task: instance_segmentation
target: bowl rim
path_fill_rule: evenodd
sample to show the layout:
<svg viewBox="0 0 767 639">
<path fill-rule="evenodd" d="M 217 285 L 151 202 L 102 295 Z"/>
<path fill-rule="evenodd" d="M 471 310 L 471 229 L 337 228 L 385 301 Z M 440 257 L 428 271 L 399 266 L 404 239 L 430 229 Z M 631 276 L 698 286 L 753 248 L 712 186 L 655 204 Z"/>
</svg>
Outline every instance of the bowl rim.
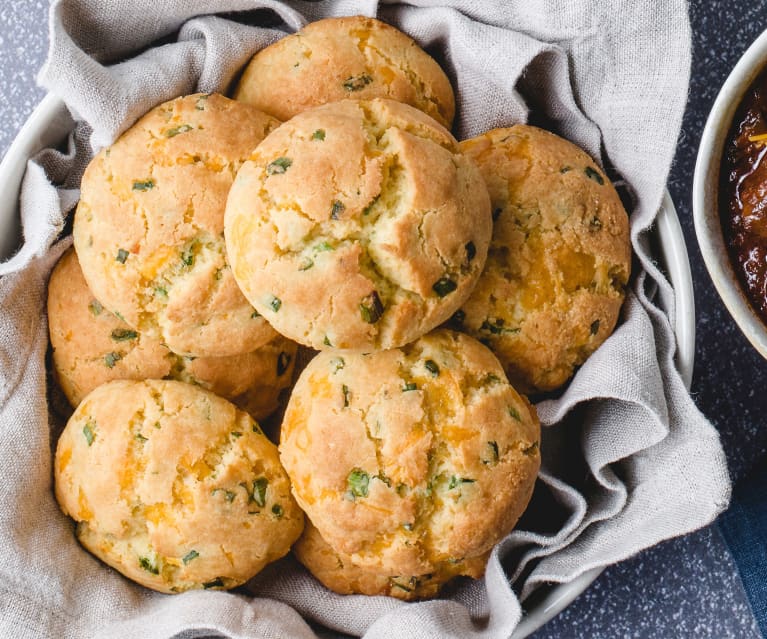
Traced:
<svg viewBox="0 0 767 639">
<path fill-rule="evenodd" d="M 76 125 L 63 102 L 49 93 L 43 98 L 20 130 L 0 164 L 0 182 L 5 188 L 6 197 L 0 200 L 0 260 L 9 258 L 18 241 L 20 225 L 18 207 L 21 184 L 28 159 L 41 149 L 60 144 Z M 695 327 L 694 296 L 690 266 L 684 235 L 670 194 L 666 189 L 653 230 L 660 250 L 660 262 L 674 289 L 673 299 L 666 304 L 661 296 L 656 300 L 670 318 L 677 344 L 675 359 L 676 366 L 688 390 L 692 379 L 695 350 Z M 605 568 L 598 567 L 588 569 L 569 583 L 553 585 L 532 609 L 527 610 L 510 639 L 522 639 L 537 630 L 563 610 L 597 578 Z"/>
<path fill-rule="evenodd" d="M 744 335 L 762 356 L 767 358 L 767 326 L 758 315 L 744 294 L 740 281 L 735 272 L 723 235 L 719 211 L 719 183 L 722 155 L 735 113 L 744 95 L 756 78 L 767 66 L 767 29 L 745 51 L 724 82 L 709 113 L 700 141 L 693 178 L 692 195 L 693 220 L 697 239 L 705 265 L 716 289 L 726 308 Z"/>
</svg>

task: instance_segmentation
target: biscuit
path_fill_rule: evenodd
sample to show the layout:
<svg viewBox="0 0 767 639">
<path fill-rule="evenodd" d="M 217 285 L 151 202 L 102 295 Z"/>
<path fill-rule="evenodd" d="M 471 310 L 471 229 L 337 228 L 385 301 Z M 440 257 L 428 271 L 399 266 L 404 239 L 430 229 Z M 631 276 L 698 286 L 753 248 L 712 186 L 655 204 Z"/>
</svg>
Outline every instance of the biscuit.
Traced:
<svg viewBox="0 0 767 639">
<path fill-rule="evenodd" d="M 169 378 L 196 384 L 230 400 L 257 419 L 263 419 L 277 409 L 279 393 L 291 383 L 297 348 L 295 343 L 279 335 L 253 352 L 225 357 L 192 358 L 175 354 L 157 340 L 135 331 L 103 307 L 88 289 L 74 251 L 70 249 L 62 257 L 51 275 L 48 291 L 48 318 L 54 374 L 73 408 L 92 390 L 103 383 L 118 379 L 136 380 Z"/>
<path fill-rule="evenodd" d="M 487 552 L 512 529 L 530 499 L 540 462 L 539 445 L 540 426 L 534 408 L 507 383 L 501 364 L 489 350 L 468 335 L 440 329 L 401 349 L 363 353 L 322 352 L 313 359 L 299 377 L 288 404 L 281 428 L 280 457 L 291 480 L 294 497 L 333 550 L 348 556 L 357 567 L 374 569 L 386 575 L 424 575 L 438 572 L 446 561 L 459 563 Z"/>
<path fill-rule="evenodd" d="M 370 17 L 354 16 L 326 19 L 311 23 L 299 32 L 285 37 L 257 53 L 246 68 L 234 95 L 235 99 L 249 103 L 283 121 L 313 107 L 348 98 L 360 99 L 389 98 L 408 104 L 424 112 L 449 129 L 452 125 L 455 109 L 455 100 L 450 82 L 440 66 L 408 36 L 395 28 Z"/>
<path fill-rule="evenodd" d="M 229 589 L 247 581 L 270 562 L 286 554 L 303 529 L 303 515 L 290 494 L 289 481 L 279 461 L 277 450 L 250 416 L 209 392 L 178 381 L 119 381 L 103 384 L 86 397 L 70 419 L 59 440 L 54 463 L 55 494 L 63 512 L 77 521 L 76 536 L 86 549 L 129 578 L 149 588 L 170 594 L 194 589 Z"/>
<path fill-rule="evenodd" d="M 223 234 L 223 216 L 227 194 L 239 166 L 269 131 L 279 122 L 248 105 L 213 94 L 181 97 L 154 108 L 131 127 L 115 144 L 99 153 L 89 165 L 82 179 L 81 198 L 74 220 L 74 242 L 85 277 L 96 298 L 110 311 L 118 313 L 132 328 L 164 342 L 173 352 L 193 356 L 222 356 L 250 352 L 274 338 L 274 331 L 254 312 L 237 287 L 227 262 Z"/>
<path fill-rule="evenodd" d="M 455 562 L 444 562 L 437 567 L 433 573 L 415 576 L 389 575 L 372 568 L 361 568 L 355 565 L 348 555 L 334 550 L 321 536 L 316 528 L 307 520 L 303 534 L 293 547 L 293 553 L 302 564 L 325 586 L 336 593 L 345 594 L 384 595 L 408 601 L 436 597 L 444 584 L 458 576 L 467 576 L 477 579 L 483 576 L 489 553 Z"/>
<path fill-rule="evenodd" d="M 607 339 L 616 325 L 630 271 L 631 255 L 628 216 L 613 185 L 592 159 L 577 146 L 549 132 L 525 124 L 494 130 L 461 143 L 461 149 L 476 161 L 486 181 L 493 204 L 494 230 L 486 266 L 472 295 L 451 323 L 486 343 L 500 359 L 511 382 L 523 392 L 548 391 L 563 385 L 582 362 Z"/>
<path fill-rule="evenodd" d="M 492 226 L 488 192 L 475 164 L 460 154 L 453 136 L 421 111 L 391 100 L 378 99 L 370 101 L 340 101 L 300 113 L 270 134 L 240 170 L 230 192 L 224 221 L 227 249 L 234 276 L 249 301 L 282 335 L 317 349 L 365 349 L 392 348 L 410 342 L 449 318 L 468 296 L 484 264 Z"/>
</svg>

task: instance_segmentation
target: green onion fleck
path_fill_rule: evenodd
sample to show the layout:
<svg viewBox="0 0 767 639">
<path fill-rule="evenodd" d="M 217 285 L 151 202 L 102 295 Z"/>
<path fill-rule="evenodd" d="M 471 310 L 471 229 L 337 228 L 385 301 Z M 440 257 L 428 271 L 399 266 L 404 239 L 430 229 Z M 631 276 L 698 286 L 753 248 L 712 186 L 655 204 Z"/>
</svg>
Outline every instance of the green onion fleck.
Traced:
<svg viewBox="0 0 767 639">
<path fill-rule="evenodd" d="M 573 169 L 572 168 L 571 166 L 565 166 L 560 169 L 560 174 L 565 174 Z"/>
<path fill-rule="evenodd" d="M 96 438 L 96 434 L 94 430 L 95 426 L 96 426 L 95 422 L 88 421 L 83 428 L 83 434 L 89 447 L 90 447 Z"/>
<path fill-rule="evenodd" d="M 434 377 L 439 376 L 440 372 L 439 366 L 432 360 L 431 359 L 424 361 L 424 366 L 430 373 Z"/>
<path fill-rule="evenodd" d="M 192 130 L 194 128 L 188 124 L 184 124 L 177 127 L 170 129 L 166 131 L 166 137 L 171 138 L 183 133 L 185 133 Z"/>
<path fill-rule="evenodd" d="M 138 333 L 133 330 L 116 328 L 111 333 L 111 338 L 115 341 L 121 342 L 122 341 L 127 341 L 134 340 L 138 338 Z"/>
<path fill-rule="evenodd" d="M 155 296 L 165 299 L 169 298 L 168 297 L 167 289 L 165 287 L 159 286 L 154 288 Z"/>
<path fill-rule="evenodd" d="M 338 220 L 340 215 L 345 210 L 345 206 L 342 202 L 338 200 L 334 200 L 332 204 L 330 217 L 334 220 Z"/>
<path fill-rule="evenodd" d="M 371 293 L 371 294 L 362 299 L 359 305 L 360 313 L 362 318 L 366 323 L 373 324 L 379 321 L 384 311 L 384 307 L 376 290 Z"/>
<path fill-rule="evenodd" d="M 148 441 L 148 438 L 144 436 L 140 433 L 137 433 L 134 437 L 134 439 L 143 443 L 144 442 Z"/>
<path fill-rule="evenodd" d="M 159 569 L 152 560 L 146 557 L 139 557 L 139 563 L 140 567 L 146 571 L 152 574 L 157 575 L 159 574 Z"/>
<path fill-rule="evenodd" d="M 250 498 L 260 507 L 264 507 L 266 503 L 266 493 L 268 485 L 268 478 L 262 477 L 253 481 L 253 489 Z"/>
<path fill-rule="evenodd" d="M 274 504 L 271 509 L 273 514 L 278 518 L 282 517 L 284 512 L 283 507 L 279 504 Z"/>
<path fill-rule="evenodd" d="M 522 421 L 521 416 L 517 409 L 513 406 L 509 406 L 508 408 L 508 412 L 511 417 L 517 421 Z"/>
<path fill-rule="evenodd" d="M 331 246 L 327 241 L 323 241 L 313 247 L 314 252 L 320 252 L 331 251 L 335 250 L 333 246 Z"/>
<path fill-rule="evenodd" d="M 342 385 L 343 401 L 343 406 L 348 408 L 349 404 L 349 399 L 350 391 L 347 385 Z"/>
<path fill-rule="evenodd" d="M 213 580 L 202 584 L 204 589 L 217 588 L 224 587 L 224 583 L 222 577 L 218 577 Z"/>
<path fill-rule="evenodd" d="M 292 164 L 292 159 L 282 156 L 276 159 L 267 165 L 266 170 L 267 175 L 284 174 L 287 170 Z"/>
<path fill-rule="evenodd" d="M 600 327 L 600 320 L 598 319 L 591 323 L 590 328 L 590 334 L 595 336 L 598 332 Z"/>
<path fill-rule="evenodd" d="M 253 310 L 253 311 L 251 314 L 251 319 L 256 319 L 261 316 L 259 312 L 257 310 Z"/>
<path fill-rule="evenodd" d="M 367 497 L 370 478 L 366 472 L 358 468 L 354 468 L 347 477 L 347 484 L 349 492 L 353 497 Z"/>
<path fill-rule="evenodd" d="M 462 484 L 470 483 L 474 483 L 476 480 L 468 478 L 462 478 L 452 475 L 450 481 L 448 485 L 448 490 L 452 490 Z"/>
<path fill-rule="evenodd" d="M 287 353 L 281 352 L 278 357 L 277 362 L 277 375 L 282 376 L 287 370 L 289 366 L 291 360 L 291 356 Z"/>
<path fill-rule="evenodd" d="M 242 432 L 237 431 L 233 431 L 229 434 L 235 439 L 240 439 L 238 438 L 242 437 Z"/>
<path fill-rule="evenodd" d="M 197 99 L 195 107 L 196 109 L 201 111 L 205 110 L 205 105 L 207 101 L 210 96 L 210 94 L 206 94 L 201 96 Z"/>
<path fill-rule="evenodd" d="M 191 267 L 194 263 L 195 259 L 194 248 L 194 244 L 185 249 L 181 254 L 181 259 L 184 265 Z"/>
<path fill-rule="evenodd" d="M 115 260 L 123 264 L 125 263 L 129 255 L 129 252 L 124 249 L 120 248 L 118 251 Z"/>
<path fill-rule="evenodd" d="M 443 277 L 433 284 L 432 288 L 436 294 L 440 297 L 444 297 L 449 294 L 453 292 L 458 288 L 456 282 L 446 277 Z"/>
<path fill-rule="evenodd" d="M 351 92 L 360 90 L 369 84 L 373 82 L 373 78 L 369 75 L 365 73 L 358 76 L 351 76 L 343 82 L 343 87 L 346 91 Z"/>
<path fill-rule="evenodd" d="M 148 179 L 144 181 L 134 181 L 132 186 L 132 190 L 135 191 L 145 192 L 152 189 L 155 185 L 155 181 L 152 179 Z"/>
<path fill-rule="evenodd" d="M 585 175 L 590 179 L 596 182 L 600 185 L 604 185 L 604 178 L 600 175 L 598 171 L 591 167 L 586 167 L 584 170 Z"/>
<path fill-rule="evenodd" d="M 325 335 L 323 340 L 323 344 L 329 347 L 332 347 L 332 344 L 327 335 Z"/>
<path fill-rule="evenodd" d="M 482 459 L 482 463 L 486 465 L 493 465 L 497 463 L 499 459 L 499 450 L 498 445 L 496 441 L 488 441 L 487 446 L 489 454 L 488 459 Z"/>
<path fill-rule="evenodd" d="M 325 139 L 325 130 L 323 129 L 316 129 L 312 135 L 312 139 L 315 140 L 324 141 Z"/>
<path fill-rule="evenodd" d="M 529 446 L 522 449 L 522 453 L 527 456 L 535 456 L 539 448 L 539 442 L 537 441 Z"/>
<path fill-rule="evenodd" d="M 122 359 L 122 354 L 115 352 L 109 352 L 104 358 L 105 365 L 110 369 L 114 367 L 116 363 Z"/>
<path fill-rule="evenodd" d="M 199 557 L 199 553 L 195 550 L 191 550 L 182 558 L 182 562 L 186 565 L 191 561 Z"/>
<path fill-rule="evenodd" d="M 414 382 L 409 382 L 405 383 L 402 389 L 403 392 L 407 392 L 417 390 L 417 384 Z"/>
<path fill-rule="evenodd" d="M 473 242 L 469 241 L 465 246 L 467 260 L 469 263 L 473 260 L 476 255 L 476 248 Z"/>
<path fill-rule="evenodd" d="M 343 369 L 345 365 L 345 360 L 341 357 L 336 357 L 331 360 L 330 359 L 330 364 L 334 366 L 334 373 L 338 372 L 338 370 Z"/>
<path fill-rule="evenodd" d="M 299 271 L 305 271 L 313 267 L 314 265 L 314 261 L 310 258 L 305 257 L 301 262 L 299 266 Z"/>
<path fill-rule="evenodd" d="M 99 301 L 94 299 L 89 303 L 88 307 L 92 314 L 96 316 L 100 315 L 103 310 L 103 307 Z"/>
<path fill-rule="evenodd" d="M 270 306 L 274 312 L 278 312 L 280 310 L 282 303 L 280 299 L 275 296 L 272 296 L 272 298 L 269 303 Z"/>
</svg>

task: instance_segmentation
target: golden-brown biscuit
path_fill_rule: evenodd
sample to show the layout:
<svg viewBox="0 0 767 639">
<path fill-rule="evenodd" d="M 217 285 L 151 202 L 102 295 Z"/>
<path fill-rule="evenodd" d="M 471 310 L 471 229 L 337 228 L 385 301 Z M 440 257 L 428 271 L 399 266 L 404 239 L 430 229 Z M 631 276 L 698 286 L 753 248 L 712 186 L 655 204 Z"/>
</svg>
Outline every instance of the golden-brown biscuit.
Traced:
<svg viewBox="0 0 767 639">
<path fill-rule="evenodd" d="M 410 342 L 447 319 L 466 300 L 484 264 L 492 226 L 487 189 L 474 163 L 460 154 L 454 138 L 436 122 L 413 107 L 389 100 L 378 99 L 370 101 L 340 101 L 301 113 L 269 134 L 239 171 L 226 204 L 225 227 L 228 255 L 236 281 L 252 304 L 283 335 L 314 348 L 360 349 L 391 348 Z"/>
<path fill-rule="evenodd" d="M 246 581 L 271 562 L 286 554 L 303 529 L 303 515 L 290 494 L 289 481 L 279 461 L 277 450 L 250 417 L 225 400 L 192 385 L 174 381 L 121 381 L 105 383 L 86 397 L 70 419 L 59 440 L 55 458 L 55 494 L 63 511 L 77 521 L 77 537 L 88 550 L 135 582 L 165 593 L 204 588 L 229 589 Z"/>
<path fill-rule="evenodd" d="M 438 64 L 409 37 L 397 29 L 375 19 L 362 16 L 320 19 L 296 33 L 287 36 L 257 53 L 246 68 L 235 93 L 235 99 L 249 103 L 283 121 L 314 106 L 349 98 L 361 99 L 388 98 L 409 104 L 423 111 L 448 128 L 452 126 L 455 108 L 454 96 L 449 80 Z"/>
<path fill-rule="evenodd" d="M 437 572 L 445 562 L 460 562 L 487 552 L 512 529 L 530 499 L 539 464 L 539 424 L 534 408 L 508 384 L 497 358 L 485 347 L 468 335 L 440 329 L 401 349 L 363 353 L 321 352 L 303 371 L 290 398 L 281 428 L 280 457 L 291 479 L 294 496 L 328 544 L 338 552 L 348 555 L 357 567 L 374 569 L 388 575 L 423 575 Z"/>
<path fill-rule="evenodd" d="M 335 550 L 323 539 L 316 528 L 307 518 L 303 534 L 293 547 L 293 552 L 300 562 L 325 586 L 331 590 L 340 594 L 385 595 L 408 601 L 436 597 L 443 586 L 454 577 L 465 576 L 477 579 L 483 576 L 489 553 L 485 553 L 479 557 L 468 558 L 458 561 L 444 562 L 436 567 L 434 572 L 415 576 L 391 575 L 374 568 L 362 568 L 354 565 L 350 556 Z"/>
<path fill-rule="evenodd" d="M 525 124 L 494 130 L 461 143 L 461 149 L 476 161 L 486 181 L 493 202 L 494 230 L 486 266 L 472 295 L 456 316 L 454 324 L 487 344 L 500 359 L 512 383 L 524 392 L 553 390 L 568 381 L 575 369 L 611 334 L 618 317 L 630 271 L 631 253 L 628 216 L 612 184 L 592 159 L 577 146 L 549 132 Z"/>
<path fill-rule="evenodd" d="M 108 310 L 119 313 L 131 327 L 163 341 L 173 352 L 193 356 L 223 356 L 252 351 L 274 338 L 273 330 L 253 310 L 239 291 L 227 263 L 223 233 L 223 217 L 226 198 L 237 170 L 260 141 L 279 122 L 250 106 L 215 94 L 187 96 L 159 105 L 134 124 L 117 142 L 97 155 L 84 173 L 74 227 L 75 245 L 85 278 L 94 295 Z"/>
<path fill-rule="evenodd" d="M 279 335 L 253 352 L 225 357 L 209 357 L 193 358 L 175 354 L 157 340 L 140 334 L 104 308 L 88 289 L 74 251 L 70 249 L 62 257 L 51 275 L 48 291 L 48 319 L 54 369 L 58 382 L 72 406 L 76 407 L 88 392 L 105 382 L 120 379 L 136 380 L 169 378 L 196 384 L 230 400 L 257 419 L 263 419 L 277 409 L 279 393 L 291 383 L 297 348 L 295 343 Z"/>
</svg>

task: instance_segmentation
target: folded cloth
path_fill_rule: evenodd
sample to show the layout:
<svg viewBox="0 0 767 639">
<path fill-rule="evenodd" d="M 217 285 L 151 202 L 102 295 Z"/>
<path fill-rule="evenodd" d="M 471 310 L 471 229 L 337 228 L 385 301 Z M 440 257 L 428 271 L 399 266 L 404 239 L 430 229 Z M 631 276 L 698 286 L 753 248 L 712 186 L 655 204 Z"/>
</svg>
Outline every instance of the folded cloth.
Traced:
<svg viewBox="0 0 767 639">
<path fill-rule="evenodd" d="M 375 2 L 278 2 L 270 0 L 114 0 L 55 0 L 50 7 L 50 52 L 39 82 L 65 102 L 78 122 L 67 153 L 48 150 L 28 165 L 20 203 L 25 245 L 0 267 L 0 459 L 5 475 L 0 495 L 0 635 L 19 637 L 190 637 L 217 633 L 229 637 L 314 637 L 306 619 L 346 633 L 373 637 L 508 638 L 522 616 L 521 601 L 546 584 L 570 582 L 585 571 L 621 560 L 648 546 L 708 524 L 729 500 L 729 478 L 717 433 L 695 407 L 674 365 L 673 292 L 653 260 L 647 236 L 660 206 L 685 103 L 690 63 L 690 35 L 685 0 L 621 0 L 614 2 L 447 1 L 441 6 L 418 0 L 393 5 Z M 437 601 L 409 604 L 383 597 L 341 596 L 328 592 L 290 558 L 274 564 L 237 593 L 199 591 L 168 597 L 135 586 L 82 550 L 74 539 L 72 524 L 58 509 L 51 491 L 51 448 L 61 426 L 49 413 L 46 400 L 46 355 L 45 290 L 48 271 L 70 240 L 60 238 L 75 200 L 80 171 L 94 150 L 111 142 L 139 116 L 158 102 L 192 91 L 226 91 L 241 66 L 257 50 L 320 16 L 354 14 L 377 15 L 411 35 L 443 64 L 457 92 L 459 138 L 534 118 L 582 146 L 627 185 L 630 197 L 631 235 L 637 263 L 619 329 L 580 370 L 563 395 L 537 405 L 544 427 L 542 469 L 531 507 L 518 528 L 493 551 L 484 581 L 462 581 Z M 657 307 L 649 296 L 656 291 L 669 314 Z"/>
<path fill-rule="evenodd" d="M 730 507 L 718 521 L 718 526 L 734 559 L 758 626 L 763 636 L 767 636 L 767 499 L 764 488 L 767 484 L 767 458 L 763 458 L 754 470 L 736 486 Z"/>
</svg>

